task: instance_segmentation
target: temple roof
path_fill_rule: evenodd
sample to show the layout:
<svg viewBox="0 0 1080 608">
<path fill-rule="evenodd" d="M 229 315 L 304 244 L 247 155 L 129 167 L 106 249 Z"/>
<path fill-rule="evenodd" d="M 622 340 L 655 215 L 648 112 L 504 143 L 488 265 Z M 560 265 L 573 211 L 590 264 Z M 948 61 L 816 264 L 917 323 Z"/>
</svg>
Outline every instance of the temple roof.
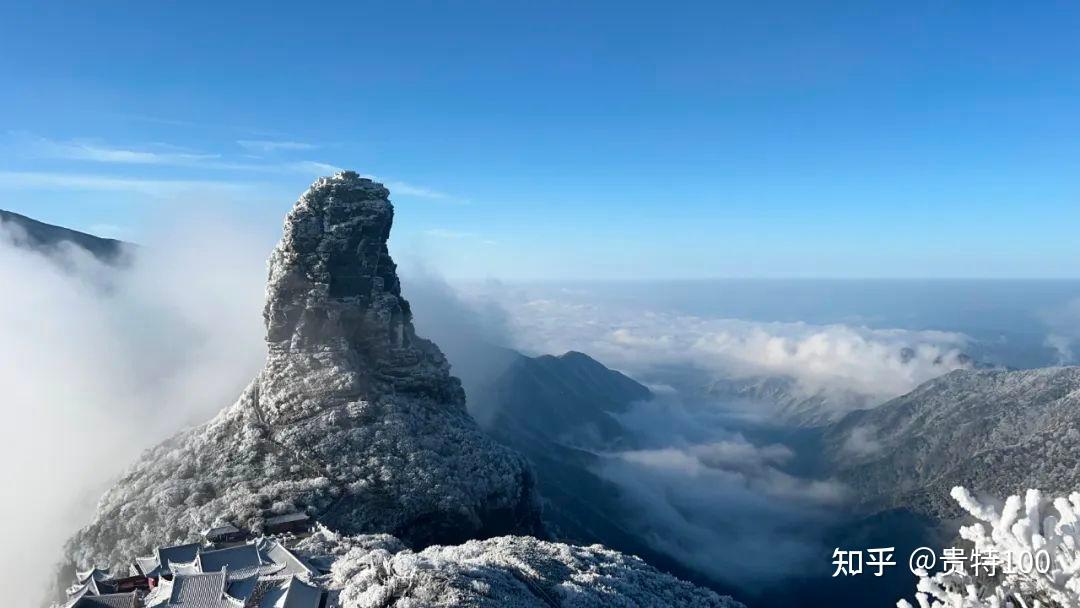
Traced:
<svg viewBox="0 0 1080 608">
<path fill-rule="evenodd" d="M 175 606 L 186 608 L 219 608 L 223 606 L 227 575 L 225 571 L 197 574 L 178 574 L 174 576 L 171 595 L 167 606 L 171 607 Z"/>
<path fill-rule="evenodd" d="M 237 580 L 259 575 L 269 574 L 284 569 L 281 565 L 263 561 L 256 544 L 249 544 L 209 551 L 201 551 L 198 556 L 198 562 L 200 569 L 204 572 L 216 571 L 224 568 L 228 569 L 229 580 Z"/>
<path fill-rule="evenodd" d="M 142 574 L 148 576 L 155 570 L 158 568 L 159 564 L 157 556 L 137 557 L 135 559 L 135 565 Z"/>
<path fill-rule="evenodd" d="M 259 550 L 264 557 L 264 561 L 267 561 L 284 565 L 283 573 L 293 575 L 310 576 L 314 576 L 318 574 L 314 568 L 304 560 L 299 557 L 280 543 L 271 539 L 263 539 L 259 541 Z"/>
<path fill-rule="evenodd" d="M 79 584 L 84 584 L 91 578 L 97 581 L 107 580 L 111 577 L 110 570 L 95 567 L 90 570 L 81 572 L 77 572 L 77 580 Z"/>
<path fill-rule="evenodd" d="M 170 562 L 175 563 L 187 563 L 195 560 L 201 547 L 199 543 L 190 543 L 192 544 L 179 545 L 158 548 L 156 552 L 159 567 L 167 569 Z"/>
<path fill-rule="evenodd" d="M 244 579 L 231 580 L 227 585 L 226 592 L 229 597 L 245 602 L 254 592 L 259 582 L 259 576 L 252 576 Z"/>
<path fill-rule="evenodd" d="M 203 536 L 207 538 L 211 538 L 228 535 L 238 534 L 241 532 L 238 527 L 229 524 L 213 527 L 203 531 Z"/>
<path fill-rule="evenodd" d="M 285 601 L 280 608 L 318 608 L 322 598 L 322 591 L 318 588 L 309 584 L 294 576 L 289 582 L 285 596 Z"/>
<path fill-rule="evenodd" d="M 97 596 L 85 596 L 81 598 L 72 605 L 72 608 L 135 608 L 137 605 L 137 595 L 133 591 L 132 593 L 101 595 Z"/>
<path fill-rule="evenodd" d="M 265 519 L 265 525 L 270 526 L 309 521 L 311 517 L 305 513 L 301 512 L 286 514 L 272 517 Z"/>
</svg>

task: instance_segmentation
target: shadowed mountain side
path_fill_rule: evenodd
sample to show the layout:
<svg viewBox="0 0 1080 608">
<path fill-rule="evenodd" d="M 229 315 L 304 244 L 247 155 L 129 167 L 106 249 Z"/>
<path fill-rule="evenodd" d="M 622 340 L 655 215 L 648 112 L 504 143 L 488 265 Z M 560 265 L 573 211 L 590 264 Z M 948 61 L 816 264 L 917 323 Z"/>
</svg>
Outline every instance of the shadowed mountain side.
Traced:
<svg viewBox="0 0 1080 608">
<path fill-rule="evenodd" d="M 15 244 L 46 253 L 50 252 L 65 243 L 69 243 L 85 250 L 103 262 L 115 264 L 122 261 L 125 248 L 132 246 L 119 240 L 99 237 L 70 229 L 44 223 L 16 213 L 0 210 L 0 228 L 8 229 Z"/>
</svg>

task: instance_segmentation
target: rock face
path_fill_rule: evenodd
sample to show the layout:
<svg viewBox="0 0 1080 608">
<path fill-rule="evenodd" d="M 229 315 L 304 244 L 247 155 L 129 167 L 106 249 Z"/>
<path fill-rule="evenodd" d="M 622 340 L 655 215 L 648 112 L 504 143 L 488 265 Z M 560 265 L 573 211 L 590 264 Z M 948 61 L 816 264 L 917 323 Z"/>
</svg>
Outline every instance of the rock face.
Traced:
<svg viewBox="0 0 1080 608">
<path fill-rule="evenodd" d="M 1028 487 L 1065 495 L 1080 485 L 1080 366 L 1014 371 L 985 371 L 959 370 L 923 384 L 914 391 L 871 410 L 855 412 L 826 430 L 824 445 L 829 447 L 826 457 L 833 471 L 850 486 L 868 510 L 903 508 L 934 517 L 952 517 L 961 513 L 949 494 L 952 487 L 958 485 L 999 496 L 1021 493 Z"/>
<path fill-rule="evenodd" d="M 284 236 L 271 257 L 265 311 L 268 351 L 266 365 L 236 402 L 205 425 L 179 434 L 149 451 L 102 497 L 95 520 L 71 539 L 67 553 L 75 564 L 121 565 L 163 543 L 197 538 L 198 531 L 222 520 L 259 532 L 266 517 L 301 510 L 341 533 L 390 533 L 416 548 L 513 533 L 542 534 L 532 474 L 524 458 L 485 436 L 465 410 L 463 389 L 436 345 L 417 336 L 386 244 L 394 214 L 385 187 L 348 171 L 316 181 L 287 216 Z"/>
</svg>

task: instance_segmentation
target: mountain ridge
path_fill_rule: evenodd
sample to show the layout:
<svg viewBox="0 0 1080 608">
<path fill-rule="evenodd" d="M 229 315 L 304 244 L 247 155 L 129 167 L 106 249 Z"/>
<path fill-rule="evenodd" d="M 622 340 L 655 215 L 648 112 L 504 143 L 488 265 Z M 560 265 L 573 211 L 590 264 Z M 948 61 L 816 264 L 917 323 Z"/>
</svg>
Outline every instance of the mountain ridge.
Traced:
<svg viewBox="0 0 1080 608">
<path fill-rule="evenodd" d="M 124 259 L 125 250 L 133 245 L 116 239 L 106 238 L 75 230 L 42 222 L 20 214 L 0 209 L 0 227 L 16 227 L 11 236 L 16 244 L 38 251 L 48 253 L 65 243 L 69 243 L 85 250 L 101 261 L 112 264 L 120 263 Z"/>
<path fill-rule="evenodd" d="M 948 493 L 954 485 L 963 485 L 973 491 L 1005 496 L 1033 488 L 1068 493 L 1080 483 L 1080 366 L 1011 370 L 956 370 L 924 383 L 911 392 L 872 409 L 853 412 L 823 432 L 827 466 L 852 487 L 862 509 L 905 508 L 931 517 L 948 518 L 961 514 Z"/>
</svg>

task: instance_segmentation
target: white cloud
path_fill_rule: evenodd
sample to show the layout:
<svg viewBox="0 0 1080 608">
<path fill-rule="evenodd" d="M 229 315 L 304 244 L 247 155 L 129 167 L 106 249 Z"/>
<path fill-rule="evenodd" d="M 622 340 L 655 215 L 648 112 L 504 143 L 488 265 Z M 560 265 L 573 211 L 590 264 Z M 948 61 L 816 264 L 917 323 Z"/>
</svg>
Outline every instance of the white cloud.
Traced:
<svg viewBox="0 0 1080 608">
<path fill-rule="evenodd" d="M 0 188 L 9 189 L 97 191 L 131 192 L 156 196 L 167 196 L 185 192 L 205 190 L 214 191 L 235 191 L 248 189 L 251 185 L 237 182 L 205 180 L 165 180 L 58 172 L 0 171 Z"/>
<path fill-rule="evenodd" d="M 342 172 L 341 168 L 331 164 L 314 161 L 297 161 L 284 165 L 293 171 L 300 173 L 308 173 L 316 175 L 327 175 Z"/>
<path fill-rule="evenodd" d="M 1077 346 L 1080 345 L 1080 298 L 1076 298 L 1053 310 L 1045 311 L 1041 314 L 1042 320 L 1050 330 L 1044 341 L 1045 345 L 1055 351 L 1057 355 L 1057 365 L 1067 365 L 1076 363 Z"/>
<path fill-rule="evenodd" d="M 860 426 L 853 429 L 843 445 L 843 449 L 856 456 L 865 456 L 873 454 L 877 452 L 883 447 L 880 441 L 876 440 L 877 430 L 869 426 Z"/>
<path fill-rule="evenodd" d="M 425 187 L 412 184 L 406 182 L 391 180 L 384 180 L 375 175 L 369 174 L 364 174 L 362 176 L 384 184 L 390 191 L 392 196 L 399 195 L 438 200 L 452 201 L 457 201 L 458 199 L 442 192 Z"/>
<path fill-rule="evenodd" d="M 22 133 L 9 133 L 14 139 L 14 146 L 21 155 L 33 158 L 44 158 L 114 164 L 186 167 L 214 170 L 271 173 L 287 172 L 309 176 L 329 175 L 344 170 L 335 164 L 312 160 L 261 162 L 239 162 L 225 158 L 218 154 L 201 153 L 166 144 L 159 143 L 139 148 L 115 146 L 97 142 L 77 140 L 59 141 Z M 148 187 L 159 191 L 176 182 L 82 176 L 71 174 L 53 173 L 50 179 L 42 178 L 47 174 L 30 172 L 8 172 L 7 182 L 19 181 L 20 187 L 62 187 L 66 189 L 133 190 L 145 191 Z M 395 180 L 382 180 L 372 175 L 365 175 L 371 179 L 384 183 L 393 195 L 448 201 L 460 200 L 435 189 Z M 299 142 L 262 140 L 238 140 L 238 144 L 252 151 L 264 152 L 313 150 L 316 146 Z M 16 180 L 15 175 L 23 176 Z"/>
<path fill-rule="evenodd" d="M 50 158 L 108 163 L 156 165 L 194 165 L 219 158 L 219 155 L 196 153 L 162 145 L 154 146 L 158 149 L 138 149 L 111 146 L 95 142 L 75 140 L 71 141 L 57 141 L 44 138 L 25 136 L 20 144 L 29 155 Z"/>
<path fill-rule="evenodd" d="M 819 395 L 833 398 L 835 408 L 851 408 L 867 402 L 876 403 L 904 394 L 924 382 L 949 371 L 970 365 L 963 353 L 970 339 L 955 332 L 871 328 L 844 324 L 815 325 L 798 322 L 764 322 L 704 317 L 598 303 L 579 297 L 553 297 L 549 292 L 538 296 L 527 289 L 513 289 L 487 285 L 472 297 L 495 299 L 509 314 L 518 346 L 528 352 L 551 353 L 579 350 L 646 380 L 660 366 L 700 369 L 718 379 L 743 379 L 763 377 L 791 378 L 804 397 Z"/>
<path fill-rule="evenodd" d="M 172 212 L 166 217 L 181 225 L 167 228 L 136 252 L 131 266 L 122 271 L 103 265 L 78 248 L 64 247 L 50 257 L 17 247 L 9 226 L 0 227 L 0 284 L 13 286 L 0 301 L 0 384 L 3 388 L 0 410 L 5 421 L 0 430 L 0 484 L 19 489 L 19 500 L 0 501 L 0 535 L 7 546 L 21 549 L 0 556 L 0 580 L 10 592 L 12 605 L 40 605 L 40 594 L 54 583 L 52 570 L 61 557 L 62 542 L 90 517 L 97 499 L 114 474 L 142 450 L 175 430 L 203 420 L 233 401 L 265 357 L 259 313 L 263 297 L 264 252 L 252 235 L 228 227 L 238 223 L 212 217 L 190 224 Z"/>
<path fill-rule="evenodd" d="M 819 532 L 835 520 L 837 508 L 846 498 L 849 490 L 832 479 L 800 479 L 780 470 L 795 457 L 793 450 L 778 444 L 754 445 L 739 434 L 725 431 L 708 409 L 693 409 L 669 394 L 638 405 L 620 419 L 645 448 L 602 454 L 594 471 L 603 478 L 618 485 L 629 517 L 625 523 L 650 546 L 718 580 L 747 590 L 806 570 L 826 551 Z"/>
<path fill-rule="evenodd" d="M 384 184 L 390 189 L 393 194 L 438 200 L 450 200 L 452 197 L 445 193 L 436 190 L 399 181 L 389 181 Z"/>
<path fill-rule="evenodd" d="M 249 151 L 261 153 L 272 153 L 282 151 L 307 151 L 316 149 L 319 147 L 309 143 L 290 141 L 258 140 L 238 140 L 236 143 Z"/>
</svg>

